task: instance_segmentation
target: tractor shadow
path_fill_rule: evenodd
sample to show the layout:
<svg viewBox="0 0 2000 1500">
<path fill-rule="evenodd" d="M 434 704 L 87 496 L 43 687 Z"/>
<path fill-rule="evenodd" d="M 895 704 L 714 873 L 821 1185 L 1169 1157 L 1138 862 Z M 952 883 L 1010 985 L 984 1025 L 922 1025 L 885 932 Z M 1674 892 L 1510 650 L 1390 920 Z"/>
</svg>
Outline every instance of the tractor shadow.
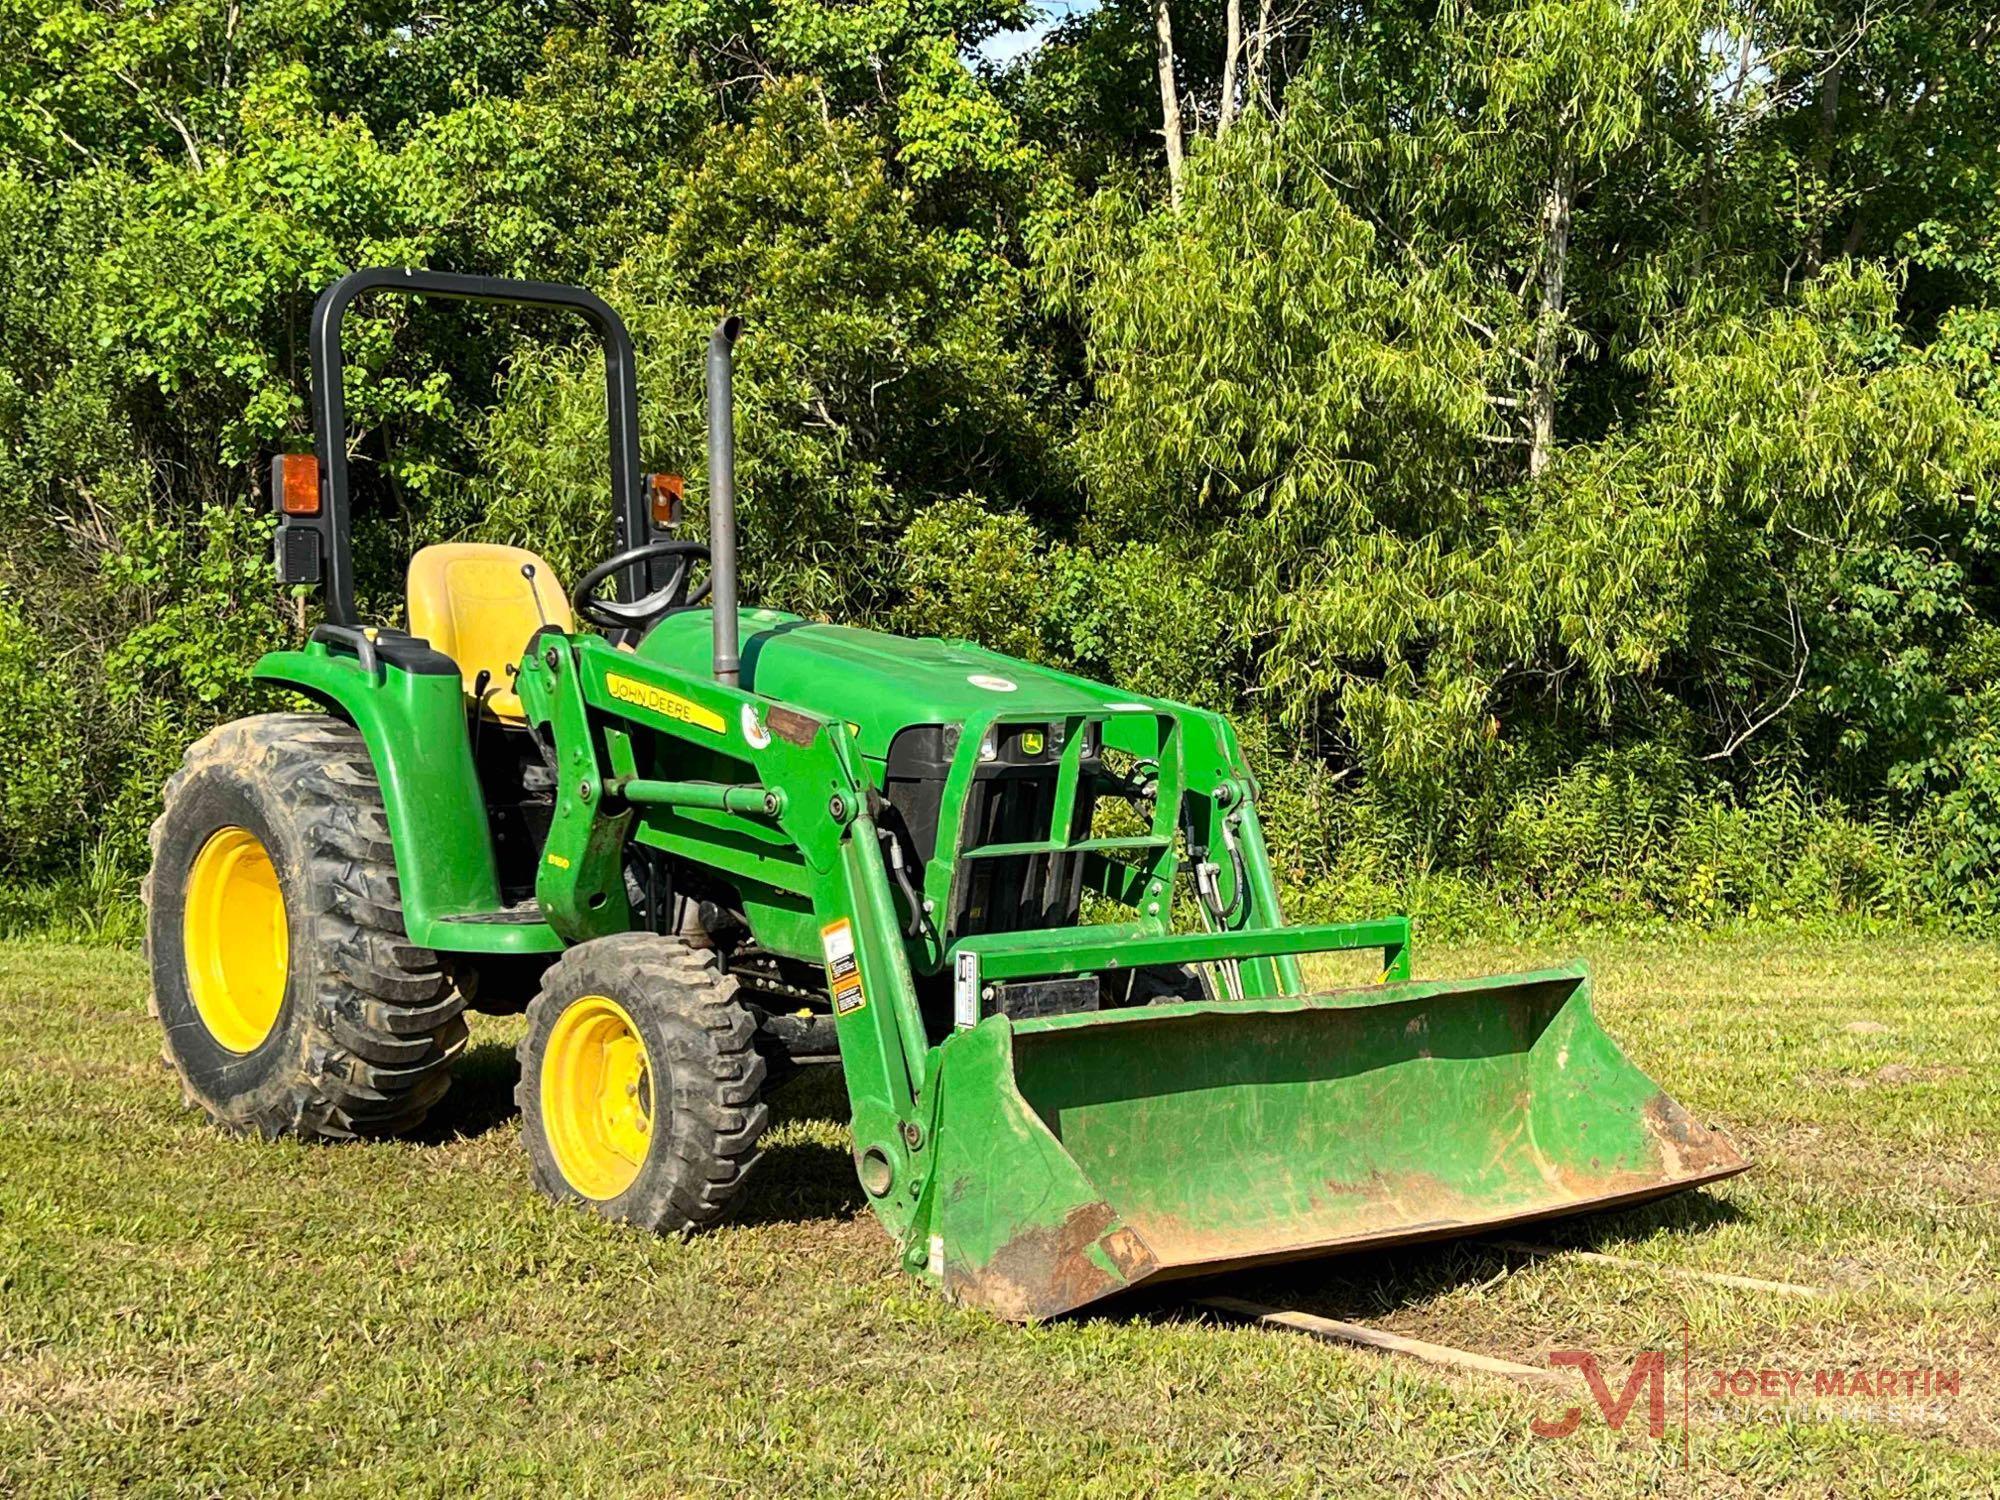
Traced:
<svg viewBox="0 0 2000 1500">
<path fill-rule="evenodd" d="M 864 1212 L 865 1203 L 845 1141 L 849 1108 L 839 1067 L 805 1066 L 767 1095 L 771 1114 L 762 1155 L 728 1221 L 751 1225 L 851 1219 Z M 520 1112 L 513 1096 L 520 1072 L 513 1046 L 506 1042 L 490 1041 L 471 1044 L 455 1063 L 452 1086 L 419 1129 L 404 1138 L 415 1145 L 436 1147 L 472 1140 L 515 1125 Z"/>
<path fill-rule="evenodd" d="M 1700 1189 L 1629 1208 L 1569 1219 L 1517 1225 L 1486 1237 L 1424 1242 L 1168 1283 L 1143 1305 L 1135 1299 L 1133 1310 L 1158 1322 L 1207 1321 L 1213 1316 L 1195 1304 L 1202 1298 L 1226 1296 L 1340 1320 L 1365 1323 L 1463 1291 L 1475 1290 L 1546 1258 L 1501 1248 L 1505 1241 L 1561 1250 L 1599 1250 L 1642 1257 L 1645 1244 L 1666 1237 L 1692 1238 L 1749 1217 L 1738 1205 Z"/>
<path fill-rule="evenodd" d="M 761 1159 L 729 1217 L 731 1223 L 749 1226 L 854 1219 L 865 1212 L 866 1203 L 846 1141 L 849 1107 L 840 1067 L 814 1065 L 802 1067 L 767 1095 L 771 1115 Z"/>
<path fill-rule="evenodd" d="M 415 1144 L 435 1146 L 476 1138 L 512 1124 L 520 1114 L 513 1095 L 520 1071 L 512 1044 L 488 1040 L 469 1045 L 453 1065 L 451 1087 L 418 1128 L 404 1138 Z"/>
</svg>

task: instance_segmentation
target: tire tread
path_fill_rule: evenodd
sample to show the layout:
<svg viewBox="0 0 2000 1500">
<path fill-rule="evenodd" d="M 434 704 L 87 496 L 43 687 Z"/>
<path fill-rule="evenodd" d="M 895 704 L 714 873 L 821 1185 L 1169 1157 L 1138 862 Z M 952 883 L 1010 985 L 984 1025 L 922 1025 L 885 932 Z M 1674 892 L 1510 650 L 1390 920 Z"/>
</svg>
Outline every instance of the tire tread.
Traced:
<svg viewBox="0 0 2000 1500">
<path fill-rule="evenodd" d="M 530 1063 L 564 1007 L 612 975 L 627 995 L 645 996 L 677 1043 L 663 1063 L 672 1084 L 663 1116 L 656 1096 L 655 1129 L 668 1128 L 667 1149 L 648 1162 L 672 1163 L 666 1171 L 642 1171 L 632 1190 L 600 1208 L 611 1217 L 660 1232 L 691 1231 L 714 1223 L 725 1214 L 760 1157 L 757 1144 L 769 1121 L 764 1095 L 766 1064 L 757 1047 L 755 1022 L 738 994 L 738 980 L 722 973 L 716 955 L 665 936 L 636 932 L 602 937 L 569 949 L 545 974 L 541 991 L 528 1008 L 529 1027 L 519 1047 L 523 1074 L 516 1090 L 534 1180 L 548 1196 L 569 1202 L 581 1198 L 564 1178 L 539 1126 L 539 1101 L 531 1097 L 530 1079 L 540 1074 Z"/>
<path fill-rule="evenodd" d="M 168 856 L 173 804 L 190 777 L 213 764 L 233 765 L 273 805 L 286 807 L 308 838 L 306 885 L 313 910 L 291 913 L 294 944 L 303 937 L 316 950 L 317 993 L 310 995 L 307 1040 L 280 1085 L 226 1101 L 205 1101 L 170 1045 L 164 1049 L 188 1096 L 221 1124 L 239 1131 L 332 1140 L 400 1133 L 414 1127 L 448 1087 L 452 1063 L 467 1041 L 463 1005 L 436 953 L 407 939 L 383 795 L 360 731 L 325 714 L 275 713 L 231 721 L 195 742 L 164 787 L 162 812 L 149 831 L 153 865 Z M 150 911 L 155 881 L 149 869 L 141 893 Z M 158 1016 L 158 995 L 152 994 L 148 1006 Z"/>
</svg>

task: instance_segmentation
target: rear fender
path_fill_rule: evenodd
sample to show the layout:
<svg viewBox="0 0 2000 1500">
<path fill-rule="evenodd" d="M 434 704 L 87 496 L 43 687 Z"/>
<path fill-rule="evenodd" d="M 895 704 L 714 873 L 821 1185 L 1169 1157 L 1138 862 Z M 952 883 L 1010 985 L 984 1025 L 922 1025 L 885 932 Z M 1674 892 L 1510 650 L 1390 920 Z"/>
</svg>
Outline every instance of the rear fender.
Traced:
<svg viewBox="0 0 2000 1500">
<path fill-rule="evenodd" d="M 315 640 L 302 650 L 267 653 L 253 668 L 253 678 L 305 694 L 356 726 L 368 747 L 385 804 L 408 934 L 414 943 L 444 951 L 538 952 L 560 947 L 544 924 L 445 923 L 450 917 L 498 910 L 501 898 L 486 810 L 470 747 L 460 674 L 449 658 L 432 651 L 404 650 L 366 666 L 354 655 Z"/>
</svg>

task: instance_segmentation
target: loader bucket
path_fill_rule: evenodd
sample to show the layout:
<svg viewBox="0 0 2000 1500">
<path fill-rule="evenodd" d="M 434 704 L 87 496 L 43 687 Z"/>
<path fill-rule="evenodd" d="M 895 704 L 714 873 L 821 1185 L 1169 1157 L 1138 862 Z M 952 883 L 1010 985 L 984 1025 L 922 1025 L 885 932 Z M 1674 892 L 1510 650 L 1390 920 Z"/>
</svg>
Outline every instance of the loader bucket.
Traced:
<svg viewBox="0 0 2000 1500">
<path fill-rule="evenodd" d="M 1725 1136 L 1696 1122 L 1627 1059 L 1593 1019 L 1583 966 L 1516 976 L 1398 983 L 1314 996 L 1192 1002 L 1019 1021 L 993 1018 L 953 1037 L 943 1051 L 929 1249 L 931 1268 L 952 1295 L 1012 1318 L 1051 1317 L 1142 1282 L 1480 1231 L 1643 1200 L 1742 1171 L 1748 1164 Z"/>
</svg>

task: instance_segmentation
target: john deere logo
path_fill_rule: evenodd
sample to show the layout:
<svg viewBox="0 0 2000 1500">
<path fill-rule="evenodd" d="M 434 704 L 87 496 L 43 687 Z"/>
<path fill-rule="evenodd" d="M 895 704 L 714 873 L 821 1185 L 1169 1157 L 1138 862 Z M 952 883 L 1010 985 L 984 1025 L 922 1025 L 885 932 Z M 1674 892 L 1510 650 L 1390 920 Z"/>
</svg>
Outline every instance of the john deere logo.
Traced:
<svg viewBox="0 0 2000 1500">
<path fill-rule="evenodd" d="M 611 697 L 669 718 L 718 733 L 725 730 L 725 721 L 720 715 L 685 698 L 649 684 L 616 674 L 607 674 L 606 687 Z"/>
</svg>

